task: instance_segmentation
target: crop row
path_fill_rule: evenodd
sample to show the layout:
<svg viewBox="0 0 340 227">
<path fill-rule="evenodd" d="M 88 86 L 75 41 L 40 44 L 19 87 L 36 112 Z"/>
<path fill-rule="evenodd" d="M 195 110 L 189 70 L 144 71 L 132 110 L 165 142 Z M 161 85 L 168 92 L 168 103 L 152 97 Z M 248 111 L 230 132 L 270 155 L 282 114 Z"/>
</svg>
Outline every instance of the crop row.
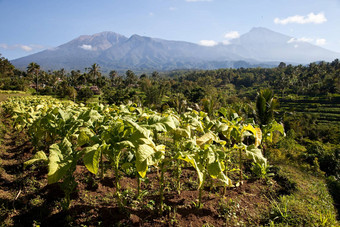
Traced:
<svg viewBox="0 0 340 227">
<path fill-rule="evenodd" d="M 163 210 L 164 192 L 164 171 L 171 168 L 177 171 L 177 190 L 181 191 L 179 182 L 182 164 L 190 165 L 196 170 L 199 190 L 198 206 L 202 207 L 202 197 L 203 187 L 208 177 L 216 179 L 225 187 L 233 187 L 242 182 L 242 167 L 245 159 L 252 160 L 259 170 L 268 168 L 267 161 L 262 154 L 261 143 L 271 143 L 274 132 L 278 131 L 284 134 L 282 126 L 274 121 L 262 129 L 256 126 L 252 119 L 246 120 L 224 108 L 220 109 L 215 119 L 210 119 L 206 113 L 189 110 L 181 115 L 170 109 L 163 113 L 159 113 L 152 110 L 131 105 L 112 106 L 96 105 L 88 107 L 70 102 L 63 102 L 52 98 L 40 97 L 12 98 L 2 104 L 4 113 L 12 118 L 13 126 L 18 130 L 26 131 L 36 151 L 34 157 L 25 163 L 25 166 L 41 163 L 48 166 L 48 184 L 60 182 L 65 193 L 64 208 L 68 208 L 70 203 L 70 195 L 77 185 L 73 176 L 77 164 L 83 163 L 88 171 L 103 178 L 108 166 L 115 172 L 115 192 L 118 204 L 122 205 L 120 194 L 120 178 L 129 170 L 134 171 L 138 182 L 138 194 L 140 187 L 141 181 L 147 174 L 151 166 L 157 169 L 159 176 L 159 209 Z M 239 173 L 239 179 L 233 180 L 228 177 L 230 173 L 235 171 Z M 231 154 L 237 154 L 238 158 L 237 163 L 231 163 Z M 108 161 L 110 165 L 103 164 Z"/>
</svg>

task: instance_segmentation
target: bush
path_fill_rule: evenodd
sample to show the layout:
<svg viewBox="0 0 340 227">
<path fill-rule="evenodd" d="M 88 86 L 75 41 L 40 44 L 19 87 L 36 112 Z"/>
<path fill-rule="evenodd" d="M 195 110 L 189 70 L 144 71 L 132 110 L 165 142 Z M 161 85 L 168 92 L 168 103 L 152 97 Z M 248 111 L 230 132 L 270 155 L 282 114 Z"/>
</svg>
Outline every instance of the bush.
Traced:
<svg viewBox="0 0 340 227">
<path fill-rule="evenodd" d="M 125 89 L 121 88 L 122 89 L 117 89 L 107 88 L 109 89 L 105 89 L 103 93 L 103 99 L 109 104 L 114 104 L 118 105 L 122 104 L 128 100 L 131 99 L 129 98 L 135 94 L 131 94 L 131 90 L 130 92 L 126 87 Z"/>
<path fill-rule="evenodd" d="M 81 88 L 78 92 L 77 99 L 80 101 L 86 102 L 88 99 L 92 98 L 94 94 L 92 90 L 88 87 L 84 87 L 86 88 Z"/>
<path fill-rule="evenodd" d="M 306 148 L 305 147 L 301 145 L 292 138 L 288 136 L 287 136 L 278 143 L 278 145 L 281 151 L 281 153 L 285 155 L 285 157 L 291 160 L 295 160 L 302 156 L 306 152 Z"/>
<path fill-rule="evenodd" d="M 335 204 L 338 211 L 338 215 L 340 215 L 340 184 L 340 180 L 335 178 L 334 176 L 328 176 L 326 180 L 328 188 L 329 191 L 333 198 Z"/>
<path fill-rule="evenodd" d="M 305 139 L 304 141 L 306 145 L 307 151 L 303 156 L 305 160 L 306 161 L 310 164 L 312 165 L 316 157 L 318 161 L 320 166 L 320 169 L 325 172 L 327 176 L 333 175 L 338 179 L 340 179 L 340 145 L 324 144 L 318 141 L 313 141 Z"/>
</svg>

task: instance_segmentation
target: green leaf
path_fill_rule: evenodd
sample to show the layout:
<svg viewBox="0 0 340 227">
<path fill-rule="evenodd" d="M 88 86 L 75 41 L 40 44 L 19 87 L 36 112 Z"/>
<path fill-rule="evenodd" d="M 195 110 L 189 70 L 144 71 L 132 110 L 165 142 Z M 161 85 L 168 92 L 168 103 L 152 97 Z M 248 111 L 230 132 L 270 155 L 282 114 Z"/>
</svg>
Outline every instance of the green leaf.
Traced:
<svg viewBox="0 0 340 227">
<path fill-rule="evenodd" d="M 51 145 L 50 148 L 49 162 L 48 167 L 49 167 L 48 178 L 48 184 L 50 184 L 58 182 L 61 178 L 65 176 L 65 175 L 72 165 L 72 158 L 68 157 L 67 158 L 67 154 L 72 153 L 72 150 L 71 145 L 67 139 L 64 139 L 64 140 L 60 145 L 56 144 Z"/>
<path fill-rule="evenodd" d="M 255 137 L 255 147 L 257 147 L 261 144 L 262 138 L 262 132 L 260 128 L 255 128 L 256 132 Z"/>
<path fill-rule="evenodd" d="M 142 144 L 137 147 L 136 156 L 136 168 L 141 177 L 144 178 L 146 174 L 148 167 L 148 165 L 152 165 L 152 157 L 155 152 L 155 150 L 150 146 L 146 144 Z"/>
<path fill-rule="evenodd" d="M 60 157 L 60 152 L 58 152 L 54 149 L 50 149 L 50 151 L 48 167 L 49 170 L 47 176 L 48 184 L 52 184 L 57 182 L 63 177 L 64 177 L 67 172 L 67 170 L 71 167 L 72 161 L 70 160 L 62 160 Z"/>
<path fill-rule="evenodd" d="M 256 135 L 256 131 L 254 127 L 251 125 L 250 124 L 246 125 L 246 126 L 242 128 L 241 133 L 242 134 L 246 132 L 247 131 L 248 131 L 252 132 L 255 137 Z"/>
<path fill-rule="evenodd" d="M 195 156 L 183 155 L 185 156 L 180 155 L 179 157 L 178 155 L 178 159 L 185 161 L 191 164 L 195 169 L 198 175 L 199 183 L 198 189 L 202 186 L 203 182 L 203 173 L 202 171 L 203 167 L 201 165 L 197 164 L 197 162 L 195 158 Z"/>
<path fill-rule="evenodd" d="M 161 123 L 165 125 L 167 131 L 168 131 L 172 130 L 176 128 L 176 125 L 174 119 L 170 116 L 166 116 L 168 117 L 163 117 L 160 121 Z"/>
<path fill-rule="evenodd" d="M 135 147 L 132 142 L 131 142 L 127 140 L 119 142 L 116 143 L 116 147 L 118 147 L 120 149 L 126 148 L 128 147 L 133 148 Z"/>
<path fill-rule="evenodd" d="M 176 137 L 181 138 L 181 137 L 186 138 L 190 138 L 191 136 L 190 127 L 185 128 L 187 129 L 179 128 L 174 129 L 174 131 L 173 131 Z"/>
<path fill-rule="evenodd" d="M 284 134 L 284 129 L 283 125 L 278 123 L 275 121 L 273 121 L 271 125 L 271 130 L 269 131 L 277 131 L 281 133 L 283 136 Z"/>
<path fill-rule="evenodd" d="M 283 125 L 278 123 L 275 121 L 272 122 L 264 127 L 263 131 L 264 136 L 264 140 L 271 143 L 272 142 L 273 134 L 276 131 L 280 132 L 282 135 L 286 135 L 284 133 L 284 129 Z"/>
<path fill-rule="evenodd" d="M 88 170 L 92 173 L 97 174 L 98 172 L 99 165 L 101 154 L 101 149 L 99 148 L 99 144 L 97 144 L 90 147 L 86 147 L 84 150 L 85 153 L 83 159 L 85 165 Z"/>
<path fill-rule="evenodd" d="M 213 178 L 217 178 L 219 174 L 223 171 L 222 167 L 219 161 L 216 161 L 208 165 L 208 171 L 209 175 Z"/>
<path fill-rule="evenodd" d="M 218 180 L 222 181 L 225 185 L 229 187 L 233 187 L 234 185 L 232 184 L 232 180 L 226 176 L 223 172 L 220 172 L 218 176 L 217 177 Z"/>
<path fill-rule="evenodd" d="M 130 141 L 134 141 L 139 139 L 140 138 L 148 138 L 146 139 L 150 138 L 150 131 L 134 122 L 130 120 L 125 120 L 125 122 L 129 123 L 135 130 L 134 134 L 132 136 Z"/>
<path fill-rule="evenodd" d="M 24 168 L 25 168 L 29 165 L 31 165 L 35 163 L 36 162 L 42 161 L 47 163 L 48 161 L 48 159 L 46 155 L 43 151 L 38 151 L 33 157 L 33 158 L 25 162 L 24 163 Z"/>
<path fill-rule="evenodd" d="M 196 141 L 197 145 L 201 146 L 207 143 L 209 143 L 213 141 L 217 140 L 217 136 L 211 132 L 209 132 L 205 134 L 201 137 L 196 139 Z"/>
<path fill-rule="evenodd" d="M 95 135 L 94 134 L 89 128 L 81 128 L 80 131 L 78 138 L 78 146 L 83 146 L 83 145 L 88 143 L 90 142 L 90 138 Z"/>
<path fill-rule="evenodd" d="M 60 151 L 62 155 L 71 154 L 73 152 L 72 147 L 72 145 L 67 138 L 63 138 L 65 139 L 60 143 L 58 145 Z M 51 147 L 53 146 L 52 144 Z"/>
<path fill-rule="evenodd" d="M 151 125 L 147 125 L 147 127 L 153 130 L 156 130 L 158 132 L 165 132 L 167 131 L 165 125 L 162 123 L 155 123 Z"/>
<path fill-rule="evenodd" d="M 261 149 L 256 148 L 254 145 L 252 145 L 247 147 L 246 148 L 246 156 L 252 158 L 255 163 L 266 163 L 267 161 L 266 157 L 265 159 L 262 153 Z"/>
</svg>

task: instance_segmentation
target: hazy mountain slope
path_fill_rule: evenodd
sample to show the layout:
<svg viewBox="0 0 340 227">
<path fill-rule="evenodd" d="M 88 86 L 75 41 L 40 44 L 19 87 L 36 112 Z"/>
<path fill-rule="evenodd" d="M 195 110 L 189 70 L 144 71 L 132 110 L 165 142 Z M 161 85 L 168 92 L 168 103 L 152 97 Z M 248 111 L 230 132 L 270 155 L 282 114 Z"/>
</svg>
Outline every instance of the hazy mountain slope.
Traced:
<svg viewBox="0 0 340 227">
<path fill-rule="evenodd" d="M 231 45 L 229 45 L 230 51 L 234 53 L 261 61 L 278 61 L 302 63 L 309 63 L 315 61 L 319 61 L 323 60 L 327 61 L 331 61 L 340 56 L 340 53 L 333 52 L 312 44 L 305 42 L 297 41 L 293 38 L 270 30 L 265 28 L 254 28 L 249 32 L 243 35 L 239 38 L 232 41 Z"/>
<path fill-rule="evenodd" d="M 263 28 L 254 28 L 250 31 L 237 39 L 232 40 L 230 45 L 226 45 L 220 44 L 213 47 L 207 47 L 192 43 L 180 41 L 172 41 L 135 35 L 128 38 L 122 35 L 112 32 L 104 32 L 92 35 L 87 35 L 81 36 L 69 42 L 52 49 L 45 50 L 41 52 L 11 61 L 18 68 L 25 69 L 30 62 L 36 62 L 45 70 L 49 69 L 53 70 L 63 68 L 67 70 L 78 69 L 83 70 L 94 63 L 99 64 L 104 72 L 112 69 L 119 70 L 163 70 L 196 68 L 207 69 L 226 67 L 272 66 L 281 61 L 299 63 L 307 63 L 322 60 L 331 61 L 340 56 L 339 54 L 305 42 L 297 42 L 291 37 Z"/>
</svg>

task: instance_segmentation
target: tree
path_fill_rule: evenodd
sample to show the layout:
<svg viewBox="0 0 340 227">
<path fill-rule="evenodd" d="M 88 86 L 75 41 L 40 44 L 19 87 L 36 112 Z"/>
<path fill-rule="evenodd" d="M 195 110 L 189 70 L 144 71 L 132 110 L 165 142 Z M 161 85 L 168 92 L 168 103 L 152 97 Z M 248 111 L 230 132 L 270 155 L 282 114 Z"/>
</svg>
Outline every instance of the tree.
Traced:
<svg viewBox="0 0 340 227">
<path fill-rule="evenodd" d="M 88 87 L 84 87 L 86 88 L 81 88 L 78 92 L 77 98 L 78 100 L 86 102 L 88 99 L 92 98 L 94 94 L 92 90 Z"/>
<path fill-rule="evenodd" d="M 279 63 L 278 68 L 286 68 L 286 63 L 282 62 L 280 62 L 280 65 Z"/>
<path fill-rule="evenodd" d="M 40 65 L 36 64 L 38 63 L 32 62 L 28 65 L 27 69 L 27 73 L 33 77 L 35 84 L 37 94 L 38 92 L 38 79 L 40 71 Z"/>
<path fill-rule="evenodd" d="M 158 72 L 156 71 L 155 70 L 152 74 L 152 76 L 151 76 L 154 81 L 158 81 L 160 78 L 160 76 Z"/>
<path fill-rule="evenodd" d="M 68 85 L 66 81 L 63 81 L 57 86 L 56 93 L 60 98 L 68 98 L 73 100 L 74 102 L 77 95 L 77 93 L 74 87 Z"/>
<path fill-rule="evenodd" d="M 79 70 L 75 71 L 76 70 L 72 70 L 70 76 L 68 77 L 69 85 L 74 87 L 78 86 L 81 82 L 81 74 Z"/>
<path fill-rule="evenodd" d="M 127 70 L 126 73 L 126 77 L 125 82 L 126 86 L 132 85 L 136 84 L 137 80 L 137 76 L 135 75 L 133 71 L 129 70 Z"/>
<path fill-rule="evenodd" d="M 100 68 L 98 64 L 94 63 L 90 68 L 88 68 L 91 79 L 95 81 L 97 80 L 97 78 L 101 77 Z"/>
<path fill-rule="evenodd" d="M 14 69 L 15 69 L 13 65 L 8 61 L 9 60 L 3 57 L 2 58 L 0 53 L 0 77 L 5 77 L 9 75 L 13 74 Z"/>
<path fill-rule="evenodd" d="M 261 128 L 265 125 L 269 124 L 274 118 L 274 112 L 279 106 L 278 100 L 274 97 L 273 91 L 269 89 L 265 89 L 258 92 L 256 99 L 256 107 L 255 114 L 257 122 L 260 126 Z"/>
<path fill-rule="evenodd" d="M 109 76 L 111 80 L 111 86 L 114 86 L 115 85 L 115 81 L 118 75 L 118 74 L 115 70 L 111 70 L 109 74 Z"/>
</svg>

